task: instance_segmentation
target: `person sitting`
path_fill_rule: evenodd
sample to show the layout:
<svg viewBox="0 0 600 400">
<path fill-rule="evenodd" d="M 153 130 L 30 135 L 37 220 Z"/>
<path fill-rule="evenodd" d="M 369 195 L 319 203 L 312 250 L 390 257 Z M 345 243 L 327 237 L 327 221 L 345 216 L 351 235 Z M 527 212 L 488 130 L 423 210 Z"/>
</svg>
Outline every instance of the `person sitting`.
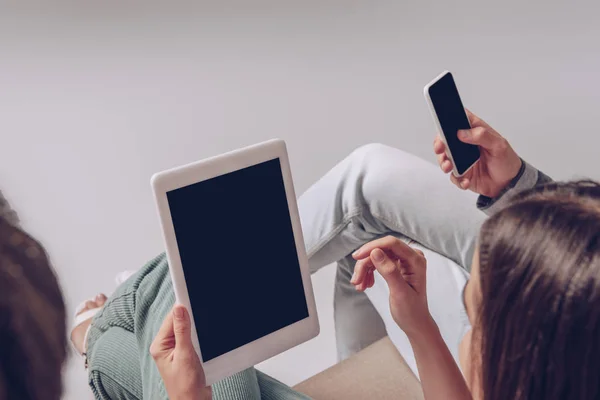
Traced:
<svg viewBox="0 0 600 400">
<path fill-rule="evenodd" d="M 400 150 L 377 144 L 363 146 L 343 160 L 300 197 L 299 206 L 311 272 L 336 261 L 335 318 L 338 356 L 341 360 L 387 334 L 421 381 L 426 399 L 530 399 L 595 398 L 600 396 L 600 382 L 589 377 L 598 367 L 600 323 L 596 313 L 600 281 L 600 186 L 595 182 L 552 183 L 549 178 L 519 158 L 506 139 L 479 118 L 469 113 L 473 129 L 459 133 L 460 140 L 480 146 L 482 159 L 463 178 L 450 178 L 463 191 L 453 190 L 433 165 Z M 263 399 L 294 399 L 307 397 L 252 368 L 205 388 L 202 367 L 190 344 L 189 316 L 181 306 L 173 307 L 175 301 L 164 253 L 135 273 L 110 296 L 88 306 L 97 309 L 97 315 L 73 330 L 72 338 L 81 353 L 86 355 L 92 389 L 97 398 Z M 433 144 L 441 169 L 447 174 L 452 168 L 439 137 Z M 253 254 L 235 254 L 236 263 L 245 258 L 250 268 L 268 255 L 268 247 Z M 477 209 L 468 205 L 473 199 L 466 188 L 478 194 Z"/>
</svg>

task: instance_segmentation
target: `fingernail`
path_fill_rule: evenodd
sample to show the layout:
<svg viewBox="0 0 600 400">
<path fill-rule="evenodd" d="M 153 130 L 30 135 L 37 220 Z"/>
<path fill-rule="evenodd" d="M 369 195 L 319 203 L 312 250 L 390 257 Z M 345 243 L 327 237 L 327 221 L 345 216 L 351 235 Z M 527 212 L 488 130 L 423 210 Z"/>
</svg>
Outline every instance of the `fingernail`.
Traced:
<svg viewBox="0 0 600 400">
<path fill-rule="evenodd" d="M 459 130 L 458 133 L 459 138 L 463 138 L 464 139 L 469 137 L 469 131 L 465 130 Z"/>
<path fill-rule="evenodd" d="M 382 250 L 378 249 L 374 249 L 371 253 L 371 257 L 372 257 L 374 261 L 380 262 L 384 260 L 384 254 Z"/>
<path fill-rule="evenodd" d="M 185 316 L 184 315 L 184 311 L 183 307 L 176 307 L 174 310 L 174 315 L 176 319 L 180 320 L 184 320 Z"/>
<path fill-rule="evenodd" d="M 352 256 L 355 257 L 360 253 L 360 249 L 358 249 L 352 253 Z"/>
<path fill-rule="evenodd" d="M 99 293 L 95 298 L 96 301 L 98 302 L 102 300 L 102 297 Z"/>
</svg>

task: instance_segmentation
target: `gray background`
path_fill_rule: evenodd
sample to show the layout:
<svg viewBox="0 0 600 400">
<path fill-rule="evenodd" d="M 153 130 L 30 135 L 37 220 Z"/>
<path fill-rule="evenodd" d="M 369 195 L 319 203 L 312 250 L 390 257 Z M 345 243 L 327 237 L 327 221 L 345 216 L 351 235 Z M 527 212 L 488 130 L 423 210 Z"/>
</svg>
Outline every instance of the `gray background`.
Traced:
<svg viewBox="0 0 600 400">
<path fill-rule="evenodd" d="M 296 187 L 299 194 L 352 149 L 367 142 L 381 142 L 404 149 L 433 161 L 431 146 L 435 131 L 421 92 L 424 85 L 444 69 L 453 70 L 465 104 L 505 135 L 524 158 L 559 179 L 585 175 L 600 180 L 598 110 L 600 103 L 600 29 L 597 2 L 519 2 L 339 1 L 240 1 L 189 2 L 127 2 L 0 2 L 0 187 L 20 212 L 24 225 L 46 245 L 58 270 L 70 308 L 99 291 L 111 292 L 116 271 L 137 268 L 161 250 L 162 245 L 149 184 L 151 173 L 276 136 L 287 140 Z M 331 268 L 313 278 L 324 331 L 320 338 L 260 366 L 291 385 L 335 362 L 331 316 Z M 81 362 L 72 362 L 67 373 L 67 399 L 88 397 Z"/>
</svg>

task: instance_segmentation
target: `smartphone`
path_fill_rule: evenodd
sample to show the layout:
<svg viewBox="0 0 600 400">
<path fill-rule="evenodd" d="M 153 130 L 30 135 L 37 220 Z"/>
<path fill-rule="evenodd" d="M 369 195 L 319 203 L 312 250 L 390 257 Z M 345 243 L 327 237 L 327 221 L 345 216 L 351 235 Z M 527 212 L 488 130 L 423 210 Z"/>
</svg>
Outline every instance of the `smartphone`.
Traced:
<svg viewBox="0 0 600 400">
<path fill-rule="evenodd" d="M 449 71 L 445 71 L 431 82 L 424 89 L 424 95 L 429 105 L 433 117 L 436 123 L 439 134 L 446 145 L 446 153 L 453 166 L 453 173 L 456 177 L 460 177 L 464 175 L 473 167 L 480 157 L 480 151 L 478 146 L 461 142 L 457 137 L 458 130 L 465 129 L 471 129 L 470 123 L 457 89 L 453 76 Z"/>
</svg>

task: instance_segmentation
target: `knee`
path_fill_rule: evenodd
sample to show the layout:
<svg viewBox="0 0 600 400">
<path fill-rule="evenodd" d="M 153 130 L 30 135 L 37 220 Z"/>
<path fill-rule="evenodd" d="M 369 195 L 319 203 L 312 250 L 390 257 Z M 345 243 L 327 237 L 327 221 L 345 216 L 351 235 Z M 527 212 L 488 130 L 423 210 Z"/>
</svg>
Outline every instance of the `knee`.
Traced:
<svg viewBox="0 0 600 400">
<path fill-rule="evenodd" d="M 389 166 L 390 164 L 398 166 L 407 166 L 412 165 L 416 162 L 418 163 L 419 159 L 415 156 L 400 149 L 379 143 L 372 143 L 363 145 L 354 150 L 349 156 L 353 163 L 360 163 L 366 168 L 380 168 L 382 165 Z"/>
<path fill-rule="evenodd" d="M 391 173 L 397 174 L 405 169 L 410 169 L 417 164 L 422 161 L 415 156 L 404 151 L 393 147 L 378 143 L 370 143 L 362 146 L 353 151 L 349 156 L 352 166 L 360 169 L 362 173 L 363 177 L 367 177 L 381 174 L 388 175 Z"/>
<path fill-rule="evenodd" d="M 415 174 L 420 172 L 426 163 L 421 159 L 411 154 L 399 149 L 379 143 L 374 143 L 360 146 L 349 156 L 352 167 L 360 171 L 356 178 L 360 181 L 362 192 L 365 197 L 373 197 L 378 198 L 382 196 L 382 192 L 388 192 L 391 186 L 396 186 L 408 183 L 413 179 Z"/>
<path fill-rule="evenodd" d="M 141 359 L 135 334 L 118 327 L 111 327 L 96 339 L 92 347 L 88 347 L 87 362 L 89 385 L 97 398 L 106 399 L 121 398 L 129 396 L 133 398 L 141 399 L 143 391 L 140 363 Z"/>
<path fill-rule="evenodd" d="M 351 158 L 361 159 L 375 159 L 382 154 L 388 152 L 392 147 L 379 143 L 370 143 L 361 146 L 355 149 L 350 155 Z"/>
</svg>

